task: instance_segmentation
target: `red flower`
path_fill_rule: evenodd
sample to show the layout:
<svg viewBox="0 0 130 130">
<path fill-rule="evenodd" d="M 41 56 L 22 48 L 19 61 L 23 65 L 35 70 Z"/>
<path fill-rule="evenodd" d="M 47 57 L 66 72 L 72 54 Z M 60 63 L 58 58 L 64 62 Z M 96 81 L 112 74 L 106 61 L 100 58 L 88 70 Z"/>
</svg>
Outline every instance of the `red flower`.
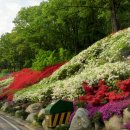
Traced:
<svg viewBox="0 0 130 130">
<path fill-rule="evenodd" d="M 82 85 L 85 92 L 88 93 L 93 94 L 93 88 L 89 86 L 88 86 L 86 82 L 83 82 Z"/>
<path fill-rule="evenodd" d="M 3 92 L 1 96 L 0 94 L 0 96 L 5 97 L 7 97 L 8 100 L 12 100 L 13 99 L 13 95 L 15 92 L 20 90 L 24 88 L 34 84 L 38 82 L 44 78 L 49 76 L 61 66 L 64 64 L 56 64 L 56 65 L 45 67 L 47 68 L 43 68 L 45 69 L 41 71 L 36 71 L 26 68 L 18 72 L 16 72 L 12 73 L 12 74 L 14 78 L 14 79 L 13 83 L 8 86 L 7 88 L 3 89 Z"/>
<path fill-rule="evenodd" d="M 103 80 L 99 80 L 97 87 L 98 86 L 99 87 L 105 84 L 105 81 Z"/>
</svg>

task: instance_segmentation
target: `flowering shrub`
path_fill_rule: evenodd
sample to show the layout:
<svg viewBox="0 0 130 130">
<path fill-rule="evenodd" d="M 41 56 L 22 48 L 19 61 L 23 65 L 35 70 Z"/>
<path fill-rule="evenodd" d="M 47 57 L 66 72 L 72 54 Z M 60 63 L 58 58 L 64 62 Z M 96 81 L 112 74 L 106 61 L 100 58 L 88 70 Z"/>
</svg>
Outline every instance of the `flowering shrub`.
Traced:
<svg viewBox="0 0 130 130">
<path fill-rule="evenodd" d="M 24 98 L 28 98 L 28 99 L 32 100 L 36 98 L 40 99 L 43 95 L 47 95 L 46 93 L 48 88 L 53 90 L 52 91 L 52 95 L 53 99 L 66 98 L 70 99 L 74 99 L 80 95 L 83 94 L 82 85 L 82 81 L 87 81 L 88 85 L 93 87 L 93 84 L 97 84 L 100 79 L 104 80 L 106 84 L 105 85 L 109 87 L 109 89 L 103 90 L 101 90 L 99 95 L 101 96 L 103 92 L 101 94 L 101 91 L 107 91 L 114 90 L 117 92 L 106 93 L 105 97 L 107 97 L 107 99 L 102 98 L 101 103 L 106 101 L 118 99 L 118 100 L 126 97 L 127 93 L 124 91 L 121 93 L 117 91 L 117 87 L 114 83 L 118 80 L 122 80 L 127 79 L 130 75 L 130 65 L 128 61 L 129 53 L 130 43 L 128 42 L 130 38 L 130 28 L 127 29 L 122 31 L 117 32 L 113 35 L 111 35 L 97 42 L 87 49 L 83 51 L 76 56 L 74 57 L 67 63 L 59 69 L 52 74 L 51 77 L 45 79 L 39 83 L 24 90 L 19 93 L 16 93 L 14 100 L 24 100 Z M 97 100 L 92 102 L 100 102 L 99 97 L 94 99 Z M 120 98 L 120 94 L 122 94 L 122 97 Z"/>
<path fill-rule="evenodd" d="M 98 83 L 99 80 L 101 79 L 105 80 L 105 82 L 109 84 L 110 89 L 113 88 L 114 82 L 115 81 L 119 79 L 121 79 L 120 75 L 128 75 L 126 76 L 127 78 L 129 74 L 127 73 L 130 73 L 130 66 L 127 64 L 122 62 L 119 62 L 115 63 L 107 63 L 99 67 L 93 68 L 85 68 L 81 73 L 77 73 L 77 74 L 69 78 L 62 80 L 56 81 L 49 86 L 53 89 L 53 98 L 55 99 L 62 98 L 66 98 L 73 99 L 77 97 L 81 94 L 82 94 L 82 89 L 81 87 L 82 81 L 88 81 L 89 86 Z M 51 77 L 53 78 L 53 74 Z"/>
<path fill-rule="evenodd" d="M 6 79 L 0 81 L 0 88 L 6 87 L 7 86 L 13 81 L 13 77 L 10 77 Z"/>
<path fill-rule="evenodd" d="M 0 80 L 1 81 L 6 79 L 10 77 L 8 76 L 3 76 L 5 77 L 1 77 Z"/>
<path fill-rule="evenodd" d="M 123 128 L 129 130 L 130 130 L 130 123 L 128 123 L 124 125 Z"/>
<path fill-rule="evenodd" d="M 119 80 L 117 84 L 117 85 L 121 90 L 126 92 L 130 92 L 130 78 L 129 78 L 125 80 Z"/>
<path fill-rule="evenodd" d="M 109 91 L 111 90 L 109 86 L 105 85 L 105 84 L 104 80 L 99 80 L 98 84 L 93 87 L 90 86 L 85 82 L 82 83 L 83 88 L 86 94 L 87 95 L 81 96 L 79 96 L 79 100 L 81 100 L 93 105 L 97 105 L 102 104 L 106 102 L 118 100 L 120 100 L 124 99 L 130 95 L 130 77 L 129 79 L 123 80 L 119 80 L 116 85 L 115 89 L 113 91 Z"/>
<path fill-rule="evenodd" d="M 42 79 L 49 76 L 63 64 L 58 64 L 56 65 L 47 67 L 40 72 L 41 71 L 34 71 L 30 69 L 24 69 L 18 72 L 14 72 L 12 75 L 14 76 L 14 80 L 8 87 L 3 89 L 3 93 L 0 96 L 2 97 L 7 96 L 8 100 L 12 100 L 13 96 L 13 95 L 15 92 L 20 90 L 31 85 L 36 83 Z"/>
<path fill-rule="evenodd" d="M 116 115 L 121 115 L 124 108 L 126 108 L 130 103 L 130 99 L 127 99 L 123 100 L 115 102 L 111 102 L 106 104 L 99 109 L 99 112 L 103 113 L 102 114 L 102 118 L 105 120 L 109 119 L 111 116 L 115 114 Z"/>
<path fill-rule="evenodd" d="M 87 104 L 85 108 L 88 112 L 88 115 L 89 119 L 94 121 L 100 119 L 98 117 L 100 117 L 101 115 L 102 119 L 100 120 L 107 120 L 114 115 L 116 115 L 121 116 L 123 112 L 123 109 L 127 108 L 130 103 L 130 99 L 125 99 L 123 100 L 110 102 L 104 105 L 94 106 L 90 104 Z M 78 109 L 75 109 L 75 110 L 71 115 L 69 120 L 70 124 L 75 113 L 75 111 Z M 95 118 L 96 115 L 96 118 L 98 118 L 98 119 L 96 119 Z"/>
</svg>

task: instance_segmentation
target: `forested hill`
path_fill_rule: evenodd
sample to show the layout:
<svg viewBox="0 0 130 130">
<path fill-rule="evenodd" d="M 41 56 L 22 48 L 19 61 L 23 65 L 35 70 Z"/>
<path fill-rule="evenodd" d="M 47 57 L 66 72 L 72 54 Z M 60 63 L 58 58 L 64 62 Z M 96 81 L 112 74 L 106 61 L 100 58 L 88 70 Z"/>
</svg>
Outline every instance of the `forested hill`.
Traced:
<svg viewBox="0 0 130 130">
<path fill-rule="evenodd" d="M 130 0 L 50 0 L 45 2 L 43 1 L 39 6 L 35 6 L 26 8 L 22 8 L 18 13 L 16 17 L 13 22 L 15 25 L 11 33 L 7 33 L 2 35 L 0 39 L 0 70 L 15 71 L 21 69 L 25 67 L 31 67 L 35 69 L 42 69 L 41 66 L 43 67 L 49 65 L 59 62 L 67 61 L 74 55 L 78 53 L 82 50 L 85 49 L 93 43 L 98 40 L 109 34 L 113 33 L 121 29 L 126 28 L 130 26 Z"/>
</svg>

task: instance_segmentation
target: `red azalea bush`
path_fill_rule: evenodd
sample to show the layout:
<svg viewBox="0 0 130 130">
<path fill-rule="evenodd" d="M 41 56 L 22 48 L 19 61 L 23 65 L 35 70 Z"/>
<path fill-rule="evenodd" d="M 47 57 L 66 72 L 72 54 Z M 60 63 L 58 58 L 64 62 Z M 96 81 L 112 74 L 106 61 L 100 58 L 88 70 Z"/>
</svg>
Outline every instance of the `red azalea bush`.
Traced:
<svg viewBox="0 0 130 130">
<path fill-rule="evenodd" d="M 3 93 L 0 96 L 0 98 L 7 97 L 8 100 L 12 100 L 13 99 L 13 95 L 15 92 L 20 90 L 24 88 L 32 85 L 38 82 L 43 79 L 43 78 L 48 77 L 61 66 L 64 64 L 62 63 L 63 64 L 58 64 L 51 66 L 49 66 L 45 68 L 41 71 L 36 71 L 26 68 L 18 72 L 15 72 L 11 74 L 14 76 L 14 80 L 12 84 L 7 87 L 8 88 L 3 89 Z"/>
<path fill-rule="evenodd" d="M 112 91 L 110 89 L 111 87 L 106 85 L 104 81 L 102 80 L 99 81 L 98 84 L 92 87 L 90 86 L 85 82 L 82 83 L 83 88 L 85 92 L 85 95 L 83 96 L 79 96 L 79 100 L 81 100 L 88 103 L 88 104 L 97 105 L 103 104 L 107 102 L 113 101 L 120 100 L 124 99 L 130 95 L 130 77 L 129 79 L 123 80 L 118 81 L 116 85 L 116 89 Z"/>
<path fill-rule="evenodd" d="M 130 78 L 127 79 L 122 81 L 120 80 L 119 80 L 116 85 L 118 85 L 116 86 L 125 92 L 130 92 Z"/>
</svg>

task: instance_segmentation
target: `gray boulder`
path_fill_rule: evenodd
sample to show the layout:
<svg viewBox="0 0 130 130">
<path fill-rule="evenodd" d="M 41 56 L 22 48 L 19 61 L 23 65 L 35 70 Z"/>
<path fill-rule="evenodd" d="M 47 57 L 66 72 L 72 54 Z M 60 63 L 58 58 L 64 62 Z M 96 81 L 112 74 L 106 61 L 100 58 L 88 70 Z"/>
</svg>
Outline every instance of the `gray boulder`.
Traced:
<svg viewBox="0 0 130 130">
<path fill-rule="evenodd" d="M 45 116 L 45 110 L 43 109 L 41 109 L 38 114 L 38 118 L 44 118 Z"/>
<path fill-rule="evenodd" d="M 69 130 L 83 130 L 88 128 L 90 124 L 90 121 L 88 117 L 88 113 L 87 110 L 86 110 L 83 108 L 79 108 L 76 112 L 72 120 Z"/>
<path fill-rule="evenodd" d="M 42 124 L 43 130 L 47 130 L 47 128 L 45 120 L 43 120 Z"/>
<path fill-rule="evenodd" d="M 130 122 L 130 110 L 129 112 L 127 107 L 125 110 L 124 108 L 123 115 L 123 123 L 124 125 Z"/>
<path fill-rule="evenodd" d="M 29 113 L 36 113 L 37 112 L 38 113 L 42 108 L 42 104 L 40 103 L 35 103 L 30 105 L 26 108 L 26 110 L 25 111 Z"/>
<path fill-rule="evenodd" d="M 30 113 L 27 117 L 26 121 L 31 122 L 29 123 L 33 123 L 35 120 L 35 115 L 36 117 L 37 113 Z"/>
<path fill-rule="evenodd" d="M 121 116 L 113 115 L 108 121 L 104 121 L 105 125 L 105 130 L 122 130 L 123 120 Z"/>
</svg>

